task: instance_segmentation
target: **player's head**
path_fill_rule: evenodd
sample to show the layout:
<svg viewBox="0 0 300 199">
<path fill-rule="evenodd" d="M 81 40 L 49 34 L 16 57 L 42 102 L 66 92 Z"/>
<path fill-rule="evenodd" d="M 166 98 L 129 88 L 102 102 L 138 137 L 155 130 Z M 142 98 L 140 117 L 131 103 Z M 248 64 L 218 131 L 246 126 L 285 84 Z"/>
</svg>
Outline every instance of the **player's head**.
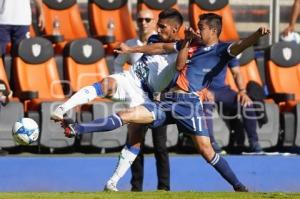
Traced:
<svg viewBox="0 0 300 199">
<path fill-rule="evenodd" d="M 139 12 L 137 16 L 137 23 L 139 31 L 142 34 L 150 34 L 154 31 L 156 31 L 156 20 L 154 18 L 153 12 L 150 10 L 143 10 Z"/>
<path fill-rule="evenodd" d="M 157 24 L 157 28 L 158 34 L 163 41 L 172 41 L 178 38 L 178 32 L 183 22 L 183 18 L 179 11 L 173 8 L 169 8 L 160 12 L 159 17 Z"/>
<path fill-rule="evenodd" d="M 222 26 L 222 17 L 216 14 L 212 13 L 207 13 L 199 16 L 198 28 L 200 36 L 205 44 L 208 40 L 217 40 L 220 34 L 221 34 Z"/>
</svg>

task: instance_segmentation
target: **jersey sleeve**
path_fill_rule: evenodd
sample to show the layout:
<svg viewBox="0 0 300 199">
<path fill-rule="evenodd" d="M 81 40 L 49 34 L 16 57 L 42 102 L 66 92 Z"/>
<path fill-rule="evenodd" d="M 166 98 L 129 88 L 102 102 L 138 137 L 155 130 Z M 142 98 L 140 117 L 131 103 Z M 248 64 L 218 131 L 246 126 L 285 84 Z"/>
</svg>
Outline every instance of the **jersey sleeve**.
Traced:
<svg viewBox="0 0 300 199">
<path fill-rule="evenodd" d="M 162 42 L 161 41 L 158 35 L 151 35 L 148 39 L 147 44 L 156 43 Z"/>
</svg>

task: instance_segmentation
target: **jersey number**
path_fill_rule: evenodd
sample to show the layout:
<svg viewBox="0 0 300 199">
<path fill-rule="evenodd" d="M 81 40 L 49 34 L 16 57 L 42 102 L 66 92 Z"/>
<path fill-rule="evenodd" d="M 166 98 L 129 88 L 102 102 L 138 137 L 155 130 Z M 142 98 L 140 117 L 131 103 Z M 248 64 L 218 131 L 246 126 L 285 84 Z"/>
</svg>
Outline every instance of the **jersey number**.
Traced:
<svg viewBox="0 0 300 199">
<path fill-rule="evenodd" d="M 194 117 L 190 120 L 192 120 L 193 128 L 194 131 L 202 131 L 202 128 L 201 117 Z"/>
</svg>

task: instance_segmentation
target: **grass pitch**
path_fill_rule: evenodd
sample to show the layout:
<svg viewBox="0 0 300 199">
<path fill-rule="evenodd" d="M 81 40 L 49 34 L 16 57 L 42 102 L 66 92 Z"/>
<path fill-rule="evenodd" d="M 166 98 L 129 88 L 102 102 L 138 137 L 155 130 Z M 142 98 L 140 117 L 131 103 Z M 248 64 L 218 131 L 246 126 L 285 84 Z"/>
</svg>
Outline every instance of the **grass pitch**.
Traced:
<svg viewBox="0 0 300 199">
<path fill-rule="evenodd" d="M 300 198 L 300 193 L 245 193 L 223 192 L 171 192 L 158 191 L 154 192 L 101 192 L 93 193 L 73 192 L 51 193 L 53 192 L 43 193 L 0 193 L 0 199 L 71 199 L 76 198 L 83 199 L 146 199 L 200 199 L 198 198 L 205 199 L 268 199 L 266 198 L 275 199 L 281 199 Z"/>
</svg>

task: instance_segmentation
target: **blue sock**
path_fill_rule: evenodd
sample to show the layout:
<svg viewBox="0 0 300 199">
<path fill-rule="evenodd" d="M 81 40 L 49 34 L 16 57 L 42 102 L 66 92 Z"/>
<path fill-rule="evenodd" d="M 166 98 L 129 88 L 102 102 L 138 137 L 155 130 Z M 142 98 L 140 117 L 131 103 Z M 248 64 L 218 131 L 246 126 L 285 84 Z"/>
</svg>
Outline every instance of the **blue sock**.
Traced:
<svg viewBox="0 0 300 199">
<path fill-rule="evenodd" d="M 103 97 L 104 95 L 102 88 L 102 86 L 100 82 L 97 82 L 92 85 L 95 89 L 97 94 L 99 97 Z"/>
<path fill-rule="evenodd" d="M 116 114 L 103 118 L 100 118 L 87 123 L 76 124 L 75 127 L 76 131 L 80 134 L 96 132 L 101 132 L 110 131 L 118 128 L 122 126 L 123 124 L 123 123 L 120 117 Z"/>
<path fill-rule="evenodd" d="M 237 178 L 232 170 L 225 159 L 218 154 L 216 153 L 212 160 L 210 162 L 211 165 L 220 173 L 223 178 L 227 181 L 234 187 L 236 187 L 242 185 L 242 184 Z"/>
</svg>

